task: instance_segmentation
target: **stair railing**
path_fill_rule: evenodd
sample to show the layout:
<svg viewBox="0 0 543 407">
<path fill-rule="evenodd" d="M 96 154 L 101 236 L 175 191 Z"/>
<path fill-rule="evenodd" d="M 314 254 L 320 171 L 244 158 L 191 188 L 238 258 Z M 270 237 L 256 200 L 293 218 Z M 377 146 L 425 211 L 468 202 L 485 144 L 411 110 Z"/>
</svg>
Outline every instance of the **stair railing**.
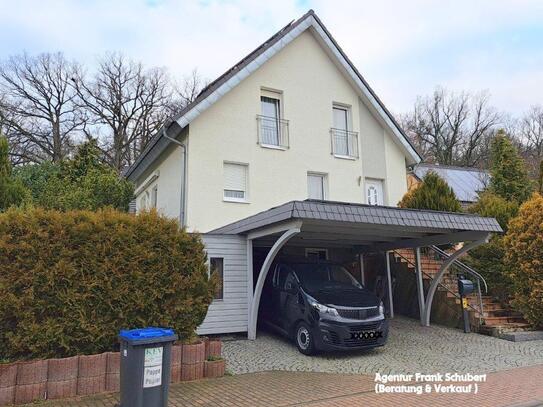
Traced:
<svg viewBox="0 0 543 407">
<path fill-rule="evenodd" d="M 479 302 L 479 308 L 472 306 L 468 301 L 468 307 L 475 311 L 479 316 L 479 324 L 482 325 L 483 310 L 483 306 L 481 290 L 479 279 L 479 277 L 477 277 L 478 298 Z M 441 287 L 454 296 L 455 298 L 460 299 L 459 293 L 452 290 L 447 285 L 440 281 L 437 286 Z M 412 267 L 416 269 L 416 265 L 414 261 L 402 255 L 401 252 L 394 250 L 395 254 L 402 259 Z M 478 274 L 477 272 L 473 271 L 473 274 L 466 270 L 466 272 L 472 275 L 474 276 L 479 275 L 482 280 L 485 286 L 486 291 L 486 282 L 483 277 Z M 421 270 L 422 275 L 432 280 L 435 278 L 422 270 Z M 456 266 L 454 261 L 447 273 L 451 273 L 451 269 L 453 265 Z M 424 254 L 430 254 L 426 251 L 423 251 L 423 248 L 421 248 L 421 252 L 427 252 Z M 443 252 L 445 256 L 449 256 L 447 253 Z M 467 268 L 469 267 L 460 262 L 459 262 Z M 460 274 L 457 271 L 456 275 Z M 440 250 L 439 248 L 436 249 Z"/>
<path fill-rule="evenodd" d="M 456 273 L 457 275 L 468 274 L 476 280 L 477 286 L 477 293 L 479 304 L 479 318 L 480 324 L 484 314 L 483 303 L 482 298 L 481 281 L 484 286 L 485 294 L 488 293 L 488 286 L 483 276 L 472 268 L 467 265 L 459 260 L 455 260 L 451 266 L 457 269 Z M 425 248 L 427 254 L 441 261 L 447 260 L 450 256 L 448 253 L 436 246 L 432 246 Z"/>
</svg>

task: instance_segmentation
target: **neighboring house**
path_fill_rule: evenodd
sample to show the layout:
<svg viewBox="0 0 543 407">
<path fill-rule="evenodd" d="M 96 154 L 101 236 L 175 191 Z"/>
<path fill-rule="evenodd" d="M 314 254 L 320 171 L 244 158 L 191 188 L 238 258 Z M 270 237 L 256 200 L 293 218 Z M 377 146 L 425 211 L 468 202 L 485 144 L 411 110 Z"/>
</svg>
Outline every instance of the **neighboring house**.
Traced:
<svg viewBox="0 0 543 407">
<path fill-rule="evenodd" d="M 448 185 L 452 188 L 457 198 L 464 208 L 478 201 L 479 193 L 487 187 L 490 179 L 490 175 L 488 171 L 483 170 L 471 167 L 463 167 L 442 165 L 423 163 L 419 163 L 408 174 L 408 186 L 409 190 L 419 185 L 426 174 L 430 171 L 434 172 L 446 181 Z"/>
<path fill-rule="evenodd" d="M 125 175 L 136 184 L 137 211 L 153 207 L 166 216 L 176 218 L 190 232 L 201 232 L 210 261 L 210 269 L 222 277 L 222 287 L 198 333 L 214 333 L 248 331 L 251 338 L 255 336 L 259 299 L 265 277 L 277 253 L 327 258 L 355 265 L 363 282 L 365 278 L 361 252 L 370 247 L 375 250 L 396 246 L 405 247 L 406 239 L 427 237 L 431 240 L 411 240 L 408 245 L 463 239 L 479 239 L 500 228 L 489 219 L 475 225 L 476 217 L 465 218 L 461 215 L 441 223 L 439 216 L 393 208 L 407 190 L 406 167 L 420 162 L 420 157 L 392 116 L 350 61 L 313 11 L 286 26 L 204 89 L 197 98 L 164 126 Z"/>
</svg>

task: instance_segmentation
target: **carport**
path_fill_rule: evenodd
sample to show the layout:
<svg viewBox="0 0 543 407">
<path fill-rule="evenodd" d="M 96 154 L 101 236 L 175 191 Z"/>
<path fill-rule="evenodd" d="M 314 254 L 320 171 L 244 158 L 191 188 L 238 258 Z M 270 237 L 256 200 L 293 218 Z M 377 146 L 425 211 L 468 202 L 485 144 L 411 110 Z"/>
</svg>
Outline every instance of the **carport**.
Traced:
<svg viewBox="0 0 543 407">
<path fill-rule="evenodd" d="M 439 283 L 450 265 L 459 257 L 487 241 L 491 233 L 503 231 L 496 220 L 469 214 L 407 209 L 338 202 L 308 200 L 304 201 L 292 201 L 246 218 L 213 231 L 213 235 L 241 235 L 247 238 L 248 332 L 249 339 L 255 339 L 260 298 L 267 273 L 280 250 L 287 245 L 291 247 L 320 247 L 346 249 L 355 254 L 382 252 L 403 248 L 412 248 L 418 254 L 419 248 L 434 245 L 464 243 L 444 262 L 425 296 L 420 266 L 416 269 L 417 279 L 417 292 L 421 324 L 429 327 L 433 297 Z M 270 247 L 260 268 L 255 285 L 253 279 L 253 246 Z M 390 317 L 394 314 L 389 258 L 387 254 L 387 266 L 388 306 Z"/>
</svg>

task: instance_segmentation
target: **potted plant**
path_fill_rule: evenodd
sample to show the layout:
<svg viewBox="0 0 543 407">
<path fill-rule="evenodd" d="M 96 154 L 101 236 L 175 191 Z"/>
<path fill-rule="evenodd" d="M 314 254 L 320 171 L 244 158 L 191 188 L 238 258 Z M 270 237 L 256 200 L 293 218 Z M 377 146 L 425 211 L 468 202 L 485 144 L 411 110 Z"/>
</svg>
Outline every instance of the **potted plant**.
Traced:
<svg viewBox="0 0 543 407">
<path fill-rule="evenodd" d="M 219 357 L 221 356 L 222 346 L 221 340 L 217 337 L 212 337 L 207 339 L 205 343 L 206 347 L 205 355 L 206 359 L 210 357 L 211 356 L 215 356 Z"/>
<path fill-rule="evenodd" d="M 209 378 L 216 378 L 224 376 L 225 370 L 225 361 L 222 357 L 218 356 L 209 356 L 204 363 L 204 377 Z"/>
</svg>

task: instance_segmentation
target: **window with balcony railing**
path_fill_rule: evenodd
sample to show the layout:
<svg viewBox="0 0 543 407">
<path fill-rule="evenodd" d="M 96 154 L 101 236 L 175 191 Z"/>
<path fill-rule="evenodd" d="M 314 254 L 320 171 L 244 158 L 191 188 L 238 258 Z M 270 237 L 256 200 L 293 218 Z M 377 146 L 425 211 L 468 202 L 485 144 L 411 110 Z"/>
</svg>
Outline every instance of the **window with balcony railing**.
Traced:
<svg viewBox="0 0 543 407">
<path fill-rule="evenodd" d="M 337 157 L 342 158 L 346 158 L 355 159 L 359 157 L 358 150 L 358 133 L 341 129 L 332 128 L 330 129 L 331 137 L 332 154 Z"/>
<path fill-rule="evenodd" d="M 263 147 L 283 149 L 289 148 L 289 136 L 288 121 L 280 118 L 271 116 L 257 115 L 258 133 L 258 143 Z"/>
</svg>

